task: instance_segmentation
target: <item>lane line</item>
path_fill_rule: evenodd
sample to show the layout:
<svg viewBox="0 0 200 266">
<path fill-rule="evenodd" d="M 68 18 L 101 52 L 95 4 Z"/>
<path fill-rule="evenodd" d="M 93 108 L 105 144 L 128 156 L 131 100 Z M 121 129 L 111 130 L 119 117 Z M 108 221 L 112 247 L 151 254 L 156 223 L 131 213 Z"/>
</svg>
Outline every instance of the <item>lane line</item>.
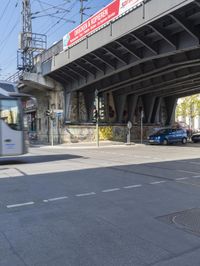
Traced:
<svg viewBox="0 0 200 266">
<path fill-rule="evenodd" d="M 5 207 L 9 208 L 13 208 L 26 206 L 35 204 L 35 202 L 31 201 L 32 202 L 27 202 L 23 203 L 8 205 Z M 42 201 L 46 203 L 48 202 L 50 202 L 67 199 L 69 197 L 65 196 L 60 197 L 53 198 L 47 199 Z M 74 195 L 77 197 L 81 197 L 93 195 L 97 195 L 96 194 L 95 192 L 90 192 L 88 193 L 78 194 Z M 141 184 L 137 184 L 135 185 L 131 185 L 122 187 L 125 189 L 129 189 L 141 187 L 144 186 Z M 106 189 L 101 191 L 104 193 L 112 192 L 116 191 L 118 191 L 121 189 L 119 188 L 113 188 L 111 189 Z M 168 182 L 163 180 L 161 181 L 155 181 L 148 184 L 154 185 Z M 181 178 L 176 178 L 175 181 L 177 181 L 189 179 L 189 177 L 179 177 Z M 180 172 L 191 173 L 195 174 L 194 173 L 198 174 L 200 173 L 187 171 L 183 170 L 177 170 Z M 195 175 L 191 177 L 194 178 L 200 178 L 200 175 Z"/>
<path fill-rule="evenodd" d="M 44 202 L 47 203 L 45 202 L 50 202 L 54 201 L 63 200 L 69 198 L 66 196 L 61 196 L 63 197 L 52 198 L 45 200 L 42 201 Z"/>
<path fill-rule="evenodd" d="M 93 192 L 88 192 L 90 193 L 77 194 L 75 195 L 78 197 L 82 197 L 86 196 L 95 195 L 97 193 Z"/>
<path fill-rule="evenodd" d="M 200 178 L 200 175 L 196 176 L 192 176 L 192 178 Z"/>
<path fill-rule="evenodd" d="M 191 174 L 199 174 L 199 172 L 193 172 L 182 170 L 177 170 L 177 171 Z"/>
<path fill-rule="evenodd" d="M 140 184 L 138 184 L 136 185 L 125 186 L 122 188 L 127 189 L 135 188 L 142 187 L 142 185 Z"/>
<path fill-rule="evenodd" d="M 150 183 L 152 185 L 154 185 L 164 183 L 166 183 L 166 181 L 155 181 Z"/>
<path fill-rule="evenodd" d="M 189 162 L 190 164 L 199 165 L 200 165 L 200 162 Z"/>
<path fill-rule="evenodd" d="M 115 188 L 111 189 L 107 189 L 102 191 L 104 193 L 110 192 L 119 191 L 121 189 L 119 188 Z"/>
<path fill-rule="evenodd" d="M 11 205 L 8 205 L 5 207 L 9 208 L 22 207 L 23 206 L 32 205 L 35 203 L 33 202 L 26 202 L 24 203 L 15 204 Z"/>
</svg>

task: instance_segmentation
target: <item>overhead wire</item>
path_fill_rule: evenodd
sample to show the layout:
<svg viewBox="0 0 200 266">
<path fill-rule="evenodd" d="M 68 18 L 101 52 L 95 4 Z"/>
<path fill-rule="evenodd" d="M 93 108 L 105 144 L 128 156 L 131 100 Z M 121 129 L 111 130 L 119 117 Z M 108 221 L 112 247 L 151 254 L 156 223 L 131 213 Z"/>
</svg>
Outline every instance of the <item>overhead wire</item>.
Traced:
<svg viewBox="0 0 200 266">
<path fill-rule="evenodd" d="M 70 3 L 70 1 L 66 1 L 58 4 L 59 5 L 53 5 L 44 1 L 40 0 L 36 0 L 40 6 L 41 7 L 41 11 L 33 12 L 34 18 L 39 18 L 39 15 L 37 17 L 37 14 L 40 14 L 44 13 L 50 17 L 52 18 L 52 23 L 54 28 L 54 24 L 60 23 L 57 21 L 61 20 L 65 20 L 66 21 L 68 19 L 65 19 L 66 13 L 70 12 L 70 9 L 65 8 L 66 4 Z M 55 10 L 55 14 L 56 12 L 59 16 L 61 12 L 62 13 L 62 17 L 58 17 L 51 13 L 46 12 L 47 10 L 51 10 L 51 11 Z M 43 30 L 42 31 L 40 27 L 40 32 L 43 32 L 50 31 L 51 27 L 49 27 L 49 22 L 48 25 L 44 28 L 47 28 Z M 47 5 L 48 7 L 49 8 L 45 8 L 44 5 Z M 56 23 L 54 23 L 56 17 L 57 20 Z M 70 21 L 73 23 L 74 23 L 74 21 Z"/>
<path fill-rule="evenodd" d="M 9 32 L 8 32 L 6 36 L 0 44 L 0 48 L 1 46 L 0 54 L 2 51 L 2 50 L 6 44 L 6 42 L 11 36 L 11 35 L 17 26 L 18 26 L 19 19 L 18 17 L 15 23 Z M 2 46 L 3 44 L 3 47 L 1 47 Z"/>
<path fill-rule="evenodd" d="M 65 23 L 62 24 L 52 32 L 50 32 L 52 33 L 48 35 L 50 36 L 56 32 L 57 30 L 67 24 Z M 78 10 L 78 12 L 72 15 L 69 19 L 73 19 L 74 17 L 78 17 L 76 16 L 80 13 Z M 87 8 L 90 3 L 91 5 L 92 0 L 90 0 L 91 1 L 88 1 L 86 6 Z M 74 3 L 75 6 L 79 1 L 80 3 L 80 0 L 76 0 Z M 95 7 L 91 7 L 91 9 L 95 9 L 100 8 L 96 6 Z M 106 5 L 104 5 L 100 5 L 101 8 L 102 7 Z M 47 31 L 45 34 L 48 33 Z M 92 15 L 87 15 L 90 16 Z M 51 28 L 50 29 L 51 31 Z"/>
<path fill-rule="evenodd" d="M 45 12 L 49 10 L 54 9 L 62 11 L 69 11 L 69 10 L 62 7 L 60 6 L 67 5 L 65 4 L 70 3 L 68 2 L 62 3 L 57 5 L 53 5 L 40 0 L 36 0 L 39 4 L 42 10 L 43 11 L 36 12 L 38 13 Z M 43 4 L 50 6 L 50 7 L 45 9 L 42 5 Z"/>
<path fill-rule="evenodd" d="M 5 32 L 6 36 L 5 34 L 5 38 L 3 35 L 2 41 L 0 43 L 0 47 L 4 44 L 5 44 L 7 40 L 11 37 L 11 35 L 17 26 L 19 21 L 19 17 L 15 20 L 14 24 L 10 30 L 11 31 L 8 31 L 8 27 L 11 21 L 13 21 L 12 17 L 9 17 L 7 14 L 8 22 L 9 23 L 6 23 L 7 30 Z M 9 10 L 11 11 L 11 15 L 13 15 L 14 11 L 13 13 L 13 10 Z M 17 7 L 15 3 L 14 10 Z M 8 5 L 10 2 L 9 0 Z"/>
<path fill-rule="evenodd" d="M 64 15 L 60 17 L 56 22 L 57 23 L 55 23 L 50 27 L 48 29 L 45 33 L 46 34 L 50 31 L 57 25 L 61 22 L 59 21 L 63 21 L 62 20 L 65 16 L 67 12 L 63 14 Z M 76 0 L 69 8 L 70 12 L 76 4 Z M 73 16 L 68 19 L 71 19 L 75 16 Z M 71 22 L 75 24 L 74 22 L 76 21 Z"/>
<path fill-rule="evenodd" d="M 79 13 L 79 9 L 77 8 L 76 10 L 76 5 L 81 2 L 79 1 L 81 0 L 74 0 L 62 2 L 57 4 L 58 5 L 49 3 L 50 1 L 47 2 L 42 0 L 33 0 L 31 4 L 34 4 L 36 8 L 35 9 L 36 11 L 32 13 L 32 16 L 38 16 L 38 19 L 43 19 L 42 18 L 43 15 L 44 19 L 46 16 L 52 19 L 51 21 L 51 25 L 49 25 L 49 21 L 48 20 L 48 25 L 44 25 L 46 29 L 42 30 L 48 35 L 48 37 L 53 35 L 56 32 L 60 31 L 67 23 L 71 23 L 75 24 L 75 21 Z M 0 43 L 0 52 L 1 54 L 3 50 L 6 46 L 8 40 L 10 39 L 18 25 L 18 20 L 13 23 L 14 24 L 9 31 L 10 32 L 6 31 L 6 35 Z M 8 11 L 10 12 L 9 6 L 12 0 L 8 0 L 4 8 L 0 17 L 0 21 L 3 19 L 1 18 L 7 16 L 7 20 L 15 12 L 11 12 L 11 15 L 8 15 Z M 85 5 L 86 9 L 88 6 L 91 9 L 95 9 L 99 7 L 90 7 L 92 5 L 92 0 L 89 0 Z M 13 60 L 13 57 L 9 59 L 2 59 L 7 62 L 6 63 L 6 70 L 7 68 L 7 64 L 9 67 L 9 62 Z M 22 0 L 15 0 L 14 3 L 15 8 L 19 6 L 19 2 Z M 78 12 L 73 13 L 72 17 L 68 15 L 69 12 L 73 12 L 71 11 L 77 10 Z M 13 21 L 13 17 L 8 20 L 8 23 Z M 38 7 L 36 4 L 37 2 L 39 6 L 39 11 L 38 9 L 37 11 Z M 41 29 L 41 23 L 40 26 L 40 33 L 42 32 Z M 64 24 L 60 22 L 65 21 Z M 39 18 L 39 14 L 41 17 Z M 73 20 L 73 22 L 71 21 L 69 20 Z M 86 15 L 89 16 L 91 15 Z"/>
<path fill-rule="evenodd" d="M 1 21 L 6 13 L 6 12 L 8 9 L 9 5 L 11 1 L 12 0 L 8 0 L 8 1 L 5 7 L 0 15 L 0 21 Z"/>
<path fill-rule="evenodd" d="M 5 26 L 6 24 L 6 29 L 3 33 L 1 37 L 0 48 L 1 60 L 1 65 L 7 65 L 10 67 L 10 64 L 8 64 L 9 58 L 6 58 L 3 56 L 7 54 L 4 51 L 6 47 L 9 49 L 8 47 L 9 47 L 8 43 L 9 39 L 13 37 L 13 34 L 15 30 L 19 24 L 19 18 L 17 18 L 14 22 L 13 19 L 13 14 L 15 13 L 14 11 L 18 6 L 18 4 L 19 0 L 17 0 L 14 4 L 12 1 L 12 8 L 8 5 L 11 4 L 11 1 L 8 1 L 8 2 L 4 9 L 4 13 L 3 13 L 5 18 L 4 21 Z M 4 72 L 5 67 L 3 67 L 2 69 Z M 10 26 L 11 23 L 11 28 Z M 16 40 L 17 42 L 17 37 Z M 10 31 L 9 29 L 10 27 Z M 2 20 L 2 17 L 1 18 Z M 10 60 L 11 62 L 11 59 Z M 4 63 L 5 61 L 5 64 Z"/>
</svg>

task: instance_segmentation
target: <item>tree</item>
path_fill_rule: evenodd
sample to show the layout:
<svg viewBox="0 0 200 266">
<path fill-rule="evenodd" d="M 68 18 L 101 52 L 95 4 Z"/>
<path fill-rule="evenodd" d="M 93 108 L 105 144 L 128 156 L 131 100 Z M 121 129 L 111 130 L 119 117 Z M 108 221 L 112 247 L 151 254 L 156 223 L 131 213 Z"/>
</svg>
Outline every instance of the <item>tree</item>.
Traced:
<svg viewBox="0 0 200 266">
<path fill-rule="evenodd" d="M 197 95 L 194 95 L 187 97 L 181 99 L 179 104 L 177 105 L 176 114 L 177 121 L 180 116 L 185 120 L 187 116 L 187 118 L 189 118 L 190 127 L 193 122 L 193 121 L 196 116 L 200 116 L 200 94 L 195 94 Z"/>
<path fill-rule="evenodd" d="M 187 114 L 191 122 L 192 122 L 195 117 L 199 115 L 200 111 L 200 95 L 193 95 L 189 97 L 187 97 L 188 106 L 187 110 Z"/>
<path fill-rule="evenodd" d="M 176 112 L 176 119 L 177 121 L 180 116 L 185 118 L 187 117 L 188 103 L 187 99 L 186 98 L 182 98 L 180 103 L 177 105 Z"/>
</svg>

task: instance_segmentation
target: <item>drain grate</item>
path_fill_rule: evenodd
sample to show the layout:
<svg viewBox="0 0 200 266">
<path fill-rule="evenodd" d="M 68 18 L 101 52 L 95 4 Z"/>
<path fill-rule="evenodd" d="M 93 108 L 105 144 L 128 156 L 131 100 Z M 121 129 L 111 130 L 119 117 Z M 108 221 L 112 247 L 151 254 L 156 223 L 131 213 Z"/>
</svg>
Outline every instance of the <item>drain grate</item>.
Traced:
<svg viewBox="0 0 200 266">
<path fill-rule="evenodd" d="M 190 209 L 179 212 L 177 212 L 163 216 L 157 217 L 157 219 L 168 224 L 175 225 L 182 229 L 186 231 L 194 234 L 198 236 L 200 236 L 200 208 L 192 208 L 194 209 Z"/>
</svg>

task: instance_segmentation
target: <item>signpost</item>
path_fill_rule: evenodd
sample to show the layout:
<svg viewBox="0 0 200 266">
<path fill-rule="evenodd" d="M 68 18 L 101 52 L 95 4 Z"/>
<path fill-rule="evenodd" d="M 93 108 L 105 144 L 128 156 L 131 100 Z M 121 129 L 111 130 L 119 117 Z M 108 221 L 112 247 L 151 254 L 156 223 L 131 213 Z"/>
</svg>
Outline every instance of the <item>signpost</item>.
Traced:
<svg viewBox="0 0 200 266">
<path fill-rule="evenodd" d="M 54 146 L 54 122 L 52 118 L 51 118 L 50 122 L 51 120 L 51 146 Z"/>
<path fill-rule="evenodd" d="M 130 133 L 132 126 L 132 125 L 131 121 L 128 121 L 127 126 L 128 130 L 127 139 L 127 144 L 130 145 L 131 143 L 131 131 Z"/>
</svg>

